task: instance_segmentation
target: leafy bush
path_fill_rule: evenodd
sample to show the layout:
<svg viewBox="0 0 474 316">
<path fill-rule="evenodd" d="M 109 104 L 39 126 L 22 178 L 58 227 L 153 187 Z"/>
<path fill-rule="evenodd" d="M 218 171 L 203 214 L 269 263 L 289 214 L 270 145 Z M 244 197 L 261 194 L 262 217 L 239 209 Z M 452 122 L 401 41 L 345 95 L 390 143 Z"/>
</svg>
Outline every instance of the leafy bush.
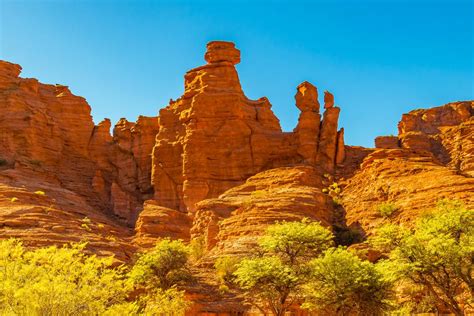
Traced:
<svg viewBox="0 0 474 316">
<path fill-rule="evenodd" d="M 237 266 L 239 262 L 240 261 L 238 257 L 225 256 L 223 257 L 219 257 L 215 262 L 214 266 L 216 270 L 216 274 L 218 279 L 221 284 L 230 283 L 234 280 L 235 276 L 232 274 L 237 270 Z"/>
<path fill-rule="evenodd" d="M 206 254 L 207 250 L 207 244 L 206 239 L 204 236 L 200 236 L 200 237 L 192 239 L 189 245 L 190 256 L 194 261 L 198 261 L 199 260 Z"/>
<path fill-rule="evenodd" d="M 174 240 L 164 239 L 158 243 L 151 251 L 143 253 L 138 259 L 129 274 L 131 282 L 136 286 L 143 287 L 148 290 L 160 288 L 166 290 L 189 278 L 190 274 L 187 268 L 187 264 L 189 257 L 189 248 L 181 240 Z"/>
<path fill-rule="evenodd" d="M 84 255 L 83 250 L 86 244 L 80 244 L 62 248 L 50 247 L 27 251 L 18 240 L 0 240 L 0 315 L 91 315 L 104 313 L 118 304 L 122 304 L 128 292 L 123 267 L 112 268 L 113 258 L 100 258 Z"/>
<path fill-rule="evenodd" d="M 272 225 L 267 228 L 266 233 L 260 240 L 259 244 L 264 251 L 270 254 L 278 256 L 286 263 L 293 265 L 297 264 L 301 262 L 308 261 L 321 253 L 333 245 L 333 236 L 330 230 L 320 225 L 320 222 L 312 222 L 304 218 L 301 222 L 283 222 Z"/>
<path fill-rule="evenodd" d="M 150 315 L 173 316 L 184 316 L 186 311 L 191 307 L 191 303 L 185 299 L 185 292 L 179 290 L 174 287 L 165 290 L 161 289 L 157 289 L 153 294 L 147 296 L 145 302 L 144 315 Z"/>
<path fill-rule="evenodd" d="M 47 194 L 43 191 L 38 190 L 38 191 L 33 192 L 37 195 L 44 196 Z"/>
<path fill-rule="evenodd" d="M 457 315 L 462 315 L 462 303 L 472 301 L 473 297 L 474 281 L 472 277 L 474 272 L 474 211 L 468 209 L 458 202 L 444 200 L 439 203 L 437 211 L 428 214 L 418 220 L 413 230 L 394 225 L 381 227 L 369 241 L 373 245 L 389 255 L 389 260 L 384 261 L 386 277 L 403 284 L 410 284 L 414 287 L 421 287 L 427 299 L 447 306 L 451 312 Z M 411 297 L 407 300 L 416 301 L 418 297 Z"/>
<path fill-rule="evenodd" d="M 394 205 L 395 204 L 388 202 L 387 202 L 380 204 L 377 208 L 377 212 L 383 217 L 389 217 L 395 213 L 398 209 L 398 207 Z"/>
<path fill-rule="evenodd" d="M 3 166 L 7 165 L 8 163 L 8 161 L 2 158 L 0 158 L 0 167 Z"/>
<path fill-rule="evenodd" d="M 283 263 L 281 259 L 277 257 L 261 257 L 263 258 L 245 259 L 239 264 L 235 274 L 236 278 L 236 282 L 246 294 L 246 298 L 253 304 L 263 310 L 270 310 L 275 315 L 284 315 L 286 311 L 291 305 L 293 301 L 288 296 L 290 295 L 294 297 L 300 295 L 300 289 L 301 281 L 294 269 Z"/>
<path fill-rule="evenodd" d="M 300 222 L 281 222 L 268 227 L 265 234 L 260 240 L 259 244 L 261 248 L 262 257 L 243 259 L 237 266 L 235 273 L 235 283 L 245 292 L 247 301 L 263 310 L 269 310 L 275 315 L 284 315 L 293 302 L 302 298 L 302 287 L 307 280 L 308 272 L 308 262 L 313 258 L 332 246 L 332 233 L 318 223 L 305 219 Z"/>
<path fill-rule="evenodd" d="M 305 308 L 318 310 L 322 312 L 329 312 L 330 314 L 345 315 L 356 313 L 363 315 L 380 315 L 390 308 L 387 298 L 389 297 L 391 284 L 383 279 L 382 274 L 377 270 L 375 265 L 367 261 L 363 261 L 353 254 L 348 251 L 344 248 L 333 248 L 326 251 L 322 257 L 315 259 L 311 262 L 311 276 L 306 288 L 306 299 Z"/>
</svg>

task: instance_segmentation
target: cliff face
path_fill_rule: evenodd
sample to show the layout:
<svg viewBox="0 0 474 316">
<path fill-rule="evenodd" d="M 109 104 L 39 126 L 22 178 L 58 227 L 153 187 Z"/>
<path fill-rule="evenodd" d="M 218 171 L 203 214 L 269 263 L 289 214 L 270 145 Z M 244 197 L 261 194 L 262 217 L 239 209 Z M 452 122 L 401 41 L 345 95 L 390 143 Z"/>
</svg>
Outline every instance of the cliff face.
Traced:
<svg viewBox="0 0 474 316">
<path fill-rule="evenodd" d="M 158 117 L 139 117 L 136 123 L 122 119 L 113 127 L 108 118 L 94 126 L 86 100 L 72 94 L 66 86 L 41 84 L 35 79 L 19 78 L 22 67 L 0 60 L 0 238 L 19 237 L 32 246 L 56 244 L 85 240 L 89 241 L 89 251 L 103 255 L 115 254 L 119 260 L 126 261 L 138 248 L 151 247 L 159 238 L 203 239 L 208 252 L 203 261 L 201 282 L 206 285 L 211 274 L 207 269 L 216 257 L 223 255 L 244 255 L 253 249 L 267 226 L 277 221 L 310 218 L 336 230 L 342 226 L 358 227 L 365 234 L 370 234 L 374 227 L 385 221 L 410 222 L 443 197 L 459 199 L 474 207 L 474 101 L 457 102 L 426 110 L 416 110 L 402 116 L 398 136 L 382 136 L 375 139 L 376 149 L 344 145 L 344 130 L 338 126 L 340 108 L 335 106 L 333 95 L 326 90 L 321 113 L 318 91 L 311 83 L 303 82 L 296 88 L 295 103 L 300 112 L 298 123 L 293 132 L 283 132 L 267 98 L 249 100 L 242 91 L 235 65 L 240 62 L 240 51 L 230 42 L 210 42 L 205 53 L 206 65 L 191 70 L 185 74 L 184 94 L 161 110 Z M 193 313 L 242 311 L 244 307 L 233 297 L 224 298 L 229 305 L 215 304 L 216 296 L 196 290 L 194 294 L 202 302 L 193 309 Z M 396 210 L 390 217 L 382 217 L 377 209 L 383 203 L 393 205 Z M 336 181 L 342 190 L 335 202 L 325 189 Z"/>
<path fill-rule="evenodd" d="M 299 86 L 296 98 L 297 105 L 301 112 L 299 123 L 294 133 L 286 133 L 282 132 L 279 122 L 271 110 L 271 105 L 267 98 L 256 100 L 249 100 L 242 90 L 234 64 L 240 63 L 240 51 L 236 49 L 233 43 L 223 42 L 210 42 L 207 47 L 206 58 L 207 64 L 189 71 L 185 77 L 185 91 L 182 97 L 160 110 L 159 123 L 160 127 L 153 153 L 153 172 L 152 179 L 155 190 L 155 198 L 162 206 L 187 212 L 195 212 L 197 202 L 207 198 L 213 198 L 231 188 L 244 182 L 248 177 L 267 169 L 301 163 L 316 164 L 320 118 L 317 88 L 306 82 Z M 334 168 L 337 138 L 337 117 L 340 109 L 330 106 L 323 121 L 321 135 L 321 162 L 329 171 Z"/>
<path fill-rule="evenodd" d="M 110 135 L 111 121 L 105 120 L 95 127 L 90 114 L 91 110 L 85 99 L 72 94 L 66 86 L 41 84 L 35 79 L 24 79 L 19 77 L 21 66 L 1 61 L 0 66 L 0 103 L 2 107 L 0 114 L 0 155 L 3 167 L 13 168 L 17 170 L 34 170 L 37 175 L 47 174 L 59 182 L 62 187 L 76 193 L 85 199 L 89 205 L 114 214 L 133 225 L 144 199 L 153 196 L 153 190 L 150 183 L 151 161 L 150 155 L 158 128 L 157 118 L 140 117 L 136 124 L 121 120 L 114 129 L 114 136 Z"/>
<path fill-rule="evenodd" d="M 345 183 L 343 204 L 349 224 L 360 224 L 366 233 L 371 233 L 372 229 L 384 221 L 411 222 L 424 211 L 433 207 L 439 199 L 445 198 L 462 200 L 468 207 L 474 207 L 474 181 L 473 177 L 474 141 L 474 101 L 452 103 L 425 110 L 415 110 L 403 115 L 398 125 L 399 136 L 378 137 L 375 142 L 379 149 L 367 156 L 360 166 L 360 170 Z M 397 210 L 390 219 L 383 218 L 376 209 L 383 203 L 391 203 Z"/>
</svg>

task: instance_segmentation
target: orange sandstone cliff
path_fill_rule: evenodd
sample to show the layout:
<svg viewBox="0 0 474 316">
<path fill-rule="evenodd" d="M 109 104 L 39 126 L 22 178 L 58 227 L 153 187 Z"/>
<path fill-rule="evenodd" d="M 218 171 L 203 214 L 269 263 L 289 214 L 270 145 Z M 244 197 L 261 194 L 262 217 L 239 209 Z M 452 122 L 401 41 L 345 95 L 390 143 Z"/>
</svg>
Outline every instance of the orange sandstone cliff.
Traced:
<svg viewBox="0 0 474 316">
<path fill-rule="evenodd" d="M 241 312 L 246 309 L 234 296 L 220 297 L 209 275 L 213 260 L 222 255 L 243 256 L 255 247 L 257 239 L 268 225 L 277 221 L 307 218 L 319 221 L 337 234 L 355 228 L 364 237 L 382 221 L 410 222 L 443 197 L 460 199 L 470 206 L 474 205 L 474 101 L 456 102 L 425 110 L 416 110 L 402 116 L 398 136 L 380 136 L 375 141 L 376 149 L 344 145 L 344 129 L 338 127 L 340 108 L 335 106 L 334 95 L 325 90 L 322 108 L 317 87 L 305 81 L 296 88 L 295 106 L 300 112 L 298 123 L 293 132 L 283 132 L 267 98 L 249 100 L 243 92 L 235 66 L 240 62 L 240 51 L 231 42 L 209 42 L 205 54 L 206 65 L 189 70 L 184 77 L 184 94 L 160 110 L 157 117 L 140 116 L 136 123 L 122 119 L 113 127 L 108 118 L 95 125 L 90 114 L 91 110 L 85 99 L 72 94 L 66 86 L 42 84 L 35 79 L 20 78 L 21 66 L 0 60 L 0 238 L 19 237 L 30 247 L 88 240 L 88 251 L 102 255 L 114 254 L 119 261 L 127 261 L 138 249 L 150 247 L 159 239 L 165 237 L 204 241 L 206 252 L 198 272 L 201 285 L 188 290 L 196 303 L 192 314 Z M 376 208 L 383 203 L 393 203 L 397 210 L 391 218 L 382 218 Z M 335 181 L 342 190 L 335 196 L 326 189 Z"/>
</svg>

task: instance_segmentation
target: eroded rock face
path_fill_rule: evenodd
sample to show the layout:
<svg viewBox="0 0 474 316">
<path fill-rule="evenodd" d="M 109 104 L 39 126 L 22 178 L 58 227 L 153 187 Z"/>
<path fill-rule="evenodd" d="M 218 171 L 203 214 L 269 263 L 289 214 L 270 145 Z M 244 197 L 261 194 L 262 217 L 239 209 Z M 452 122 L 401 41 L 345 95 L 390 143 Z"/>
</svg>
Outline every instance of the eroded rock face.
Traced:
<svg viewBox="0 0 474 316">
<path fill-rule="evenodd" d="M 137 248 L 130 242 L 133 232 L 105 214 L 90 206 L 84 197 L 70 190 L 63 188 L 56 177 L 38 173 L 33 170 L 8 169 L 0 172 L 0 239 L 9 238 L 20 238 L 27 247 L 37 247 L 68 244 L 72 242 L 87 242 L 86 251 L 101 256 L 108 256 L 112 255 L 121 262 L 129 261 Z"/>
<path fill-rule="evenodd" d="M 399 140 L 397 136 L 379 136 L 375 138 L 375 146 L 376 148 L 389 149 L 395 149 L 400 148 Z"/>
<path fill-rule="evenodd" d="M 267 169 L 301 163 L 315 165 L 318 160 L 318 147 L 321 164 L 330 171 L 334 170 L 336 156 L 338 107 L 327 109 L 324 115 L 322 139 L 319 139 L 320 116 L 317 89 L 306 81 L 297 88 L 296 105 L 302 111 L 298 125 L 294 133 L 282 133 L 279 122 L 271 110 L 271 105 L 267 98 L 251 101 L 243 93 L 235 66 L 240 60 L 240 53 L 231 42 L 210 42 L 205 57 L 209 64 L 190 70 L 185 77 L 185 91 L 183 96 L 160 111 L 159 123 L 160 127 L 153 153 L 153 174 L 152 179 L 155 191 L 155 198 L 161 206 L 173 209 L 196 212 L 195 204 L 205 199 L 216 197 L 227 190 L 244 182 L 248 177 Z"/>
<path fill-rule="evenodd" d="M 463 173 L 474 177 L 474 101 L 453 102 L 443 106 L 422 110 L 415 110 L 403 115 L 401 120 L 398 126 L 400 143 L 403 148 L 429 151 L 442 163 Z"/>
<path fill-rule="evenodd" d="M 35 79 L 20 78 L 21 66 L 0 61 L 0 227 L 0 238 L 19 237 L 28 245 L 39 246 L 89 240 L 91 252 L 101 255 L 113 255 L 125 262 L 137 248 L 152 247 L 157 240 L 167 237 L 186 240 L 202 238 L 209 251 L 197 273 L 199 280 L 197 288 L 188 291 L 197 304 L 191 313 L 204 315 L 210 311 L 223 315 L 244 311 L 246 307 L 232 293 L 220 294 L 213 278 L 212 261 L 220 255 L 244 255 L 250 252 L 267 226 L 277 221 L 307 218 L 335 227 L 341 222 L 350 227 L 359 227 L 369 235 L 377 225 L 387 221 L 410 223 L 441 198 L 460 199 L 469 207 L 474 206 L 474 136 L 473 101 L 457 102 L 426 110 L 416 110 L 404 115 L 399 125 L 399 136 L 377 137 L 376 149 L 345 145 L 344 130 L 338 126 L 340 108 L 335 105 L 334 95 L 326 91 L 324 95 L 324 112 L 320 113 L 317 88 L 306 81 L 299 85 L 295 96 L 296 106 L 300 111 L 299 121 L 293 132 L 283 132 L 268 99 L 249 100 L 242 91 L 235 65 L 240 62 L 240 51 L 230 42 L 210 42 L 205 53 L 206 65 L 193 69 L 186 73 L 184 95 L 161 110 L 159 117 L 139 117 L 136 123 L 121 119 L 114 127 L 108 118 L 94 126 L 87 102 L 83 98 L 73 95 L 66 86 L 41 84 Z M 334 181 L 342 187 L 341 207 L 335 207 L 330 196 L 321 192 Z M 376 210 L 381 203 L 393 203 L 397 210 L 387 218 Z M 135 233 L 128 227 L 135 225 Z"/>
<path fill-rule="evenodd" d="M 364 160 L 359 171 L 344 185 L 342 203 L 346 212 L 347 225 L 359 224 L 368 235 L 373 229 L 385 222 L 398 222 L 411 223 L 425 211 L 433 208 L 440 199 L 457 199 L 464 202 L 469 207 L 474 207 L 474 178 L 460 175 L 441 164 L 430 152 L 401 149 L 379 149 L 368 155 Z M 382 216 L 377 208 L 384 203 L 393 205 L 397 210 L 389 217 Z"/>
<path fill-rule="evenodd" d="M 153 189 L 150 182 L 151 168 L 151 153 L 158 128 L 157 118 L 140 117 L 136 124 L 120 121 L 114 130 L 114 137 L 110 135 L 111 121 L 105 120 L 95 127 L 90 114 L 91 109 L 84 98 L 73 95 L 66 86 L 41 84 L 35 79 L 26 79 L 18 77 L 21 70 L 20 66 L 0 60 L 0 103 L 2 107 L 0 114 L 0 156 L 5 166 L 19 170 L 33 170 L 39 174 L 45 174 L 56 179 L 61 187 L 84 197 L 89 205 L 97 208 L 104 212 L 110 211 L 132 225 L 145 199 L 153 196 Z"/>
<path fill-rule="evenodd" d="M 150 248 L 161 238 L 165 238 L 180 239 L 184 241 L 189 241 L 190 237 L 191 218 L 184 213 L 176 210 L 170 209 L 157 205 L 156 201 L 150 200 L 145 202 L 143 209 L 137 222 L 135 229 L 136 233 L 135 238 L 135 242 L 142 247 Z"/>
<path fill-rule="evenodd" d="M 255 247 L 256 241 L 264 232 L 267 226 L 278 221 L 298 221 L 304 218 L 320 221 L 323 226 L 330 226 L 332 222 L 332 200 L 325 194 L 321 192 L 322 185 L 321 176 L 315 168 L 306 166 L 298 167 L 285 167 L 267 170 L 249 178 L 245 183 L 227 191 L 218 198 L 206 200 L 198 203 L 191 233 L 193 238 L 203 237 L 207 242 L 208 251 L 212 249 L 213 254 L 218 256 L 226 254 L 234 255 L 247 253 Z"/>
</svg>

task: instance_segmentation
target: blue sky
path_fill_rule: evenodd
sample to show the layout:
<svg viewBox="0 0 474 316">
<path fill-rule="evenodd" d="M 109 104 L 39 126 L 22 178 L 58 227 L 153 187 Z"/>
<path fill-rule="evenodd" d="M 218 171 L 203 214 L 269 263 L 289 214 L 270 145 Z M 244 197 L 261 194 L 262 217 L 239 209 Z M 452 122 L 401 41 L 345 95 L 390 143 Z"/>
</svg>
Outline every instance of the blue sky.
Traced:
<svg viewBox="0 0 474 316">
<path fill-rule="evenodd" d="M 346 130 L 346 144 L 372 146 L 375 135 L 397 134 L 396 126 L 402 114 L 412 109 L 436 106 L 452 101 L 474 99 L 473 65 L 474 61 L 474 25 L 473 0 L 390 0 L 260 1 L 79 1 L 22 1 L 0 0 L 0 58 L 23 65 L 23 77 L 34 77 L 45 83 L 60 83 L 70 86 L 72 92 L 88 99 L 96 124 L 106 116 L 115 122 L 122 116 L 134 121 L 138 115 L 157 115 L 159 109 L 183 93 L 183 73 L 204 63 L 203 56 L 207 42 L 213 40 L 235 41 L 242 54 L 242 62 L 237 66 L 246 96 L 255 99 L 265 95 L 269 98 L 284 130 L 293 130 L 299 113 L 294 104 L 295 87 L 305 79 L 316 85 L 320 91 L 329 90 L 335 95 L 336 103 L 342 108 L 340 123 Z"/>
</svg>

